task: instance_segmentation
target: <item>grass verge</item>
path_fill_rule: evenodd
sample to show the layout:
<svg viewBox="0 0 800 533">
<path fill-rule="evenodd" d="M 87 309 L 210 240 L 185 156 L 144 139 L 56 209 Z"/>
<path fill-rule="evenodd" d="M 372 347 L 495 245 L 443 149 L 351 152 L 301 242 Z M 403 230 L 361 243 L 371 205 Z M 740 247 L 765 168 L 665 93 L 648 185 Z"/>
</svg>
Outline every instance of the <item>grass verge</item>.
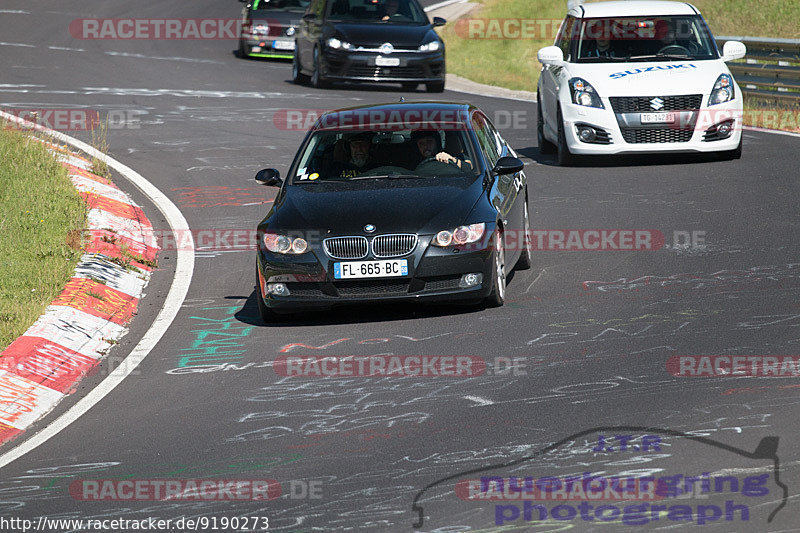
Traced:
<svg viewBox="0 0 800 533">
<path fill-rule="evenodd" d="M 85 227 L 86 209 L 84 202 L 70 181 L 66 170 L 41 143 L 34 140 L 27 133 L 8 128 L 5 123 L 0 122 L 0 259 L 0 351 L 25 331 L 42 313 L 47 306 L 61 291 L 70 278 L 81 255 L 80 231 Z"/>
<path fill-rule="evenodd" d="M 552 28 L 544 39 L 467 39 L 466 26 L 450 21 L 439 33 L 446 43 L 448 72 L 482 83 L 517 90 L 536 92 L 541 67 L 537 59 L 538 49 L 553 44 L 558 22 L 546 23 L 545 27 Z M 693 4 L 702 12 L 714 35 L 740 35 L 768 37 L 800 38 L 800 2 L 789 2 L 782 0 L 693 0 Z M 566 13 L 566 0 L 471 0 L 481 4 L 465 18 L 498 19 L 510 18 L 561 21 Z M 788 104 L 747 96 L 745 100 L 745 124 L 763 127 L 766 119 L 769 123 L 766 127 L 796 132 L 800 131 L 797 113 L 791 114 L 793 108 Z M 764 115 L 764 111 L 778 114 L 777 120 L 771 120 L 772 115 Z M 542 33 L 536 25 L 535 36 Z"/>
</svg>

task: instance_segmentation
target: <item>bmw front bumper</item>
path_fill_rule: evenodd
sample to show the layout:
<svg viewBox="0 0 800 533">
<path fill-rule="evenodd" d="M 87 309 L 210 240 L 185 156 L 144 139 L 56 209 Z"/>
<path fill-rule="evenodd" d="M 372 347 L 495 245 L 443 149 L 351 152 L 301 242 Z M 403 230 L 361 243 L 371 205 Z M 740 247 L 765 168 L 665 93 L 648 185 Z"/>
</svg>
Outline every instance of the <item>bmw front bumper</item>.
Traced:
<svg viewBox="0 0 800 533">
<path fill-rule="evenodd" d="M 327 256 L 320 245 L 311 244 L 309 251 L 301 255 L 281 255 L 260 249 L 258 253 L 259 292 L 266 306 L 278 311 L 308 308 L 329 308 L 337 305 L 367 302 L 423 301 L 428 302 L 463 301 L 478 301 L 488 296 L 492 289 L 493 266 L 491 238 L 486 238 L 464 249 L 453 247 L 443 248 L 430 245 L 433 235 L 419 236 L 419 242 L 412 253 L 396 259 L 406 259 L 408 263 L 408 276 L 341 280 L 334 279 L 334 263 L 341 262 Z M 462 276 L 469 273 L 482 274 L 482 282 L 472 287 L 460 286 Z M 289 294 L 280 296 L 267 292 L 268 283 L 282 283 L 286 285 Z M 378 260 L 369 256 L 359 261 Z"/>
</svg>

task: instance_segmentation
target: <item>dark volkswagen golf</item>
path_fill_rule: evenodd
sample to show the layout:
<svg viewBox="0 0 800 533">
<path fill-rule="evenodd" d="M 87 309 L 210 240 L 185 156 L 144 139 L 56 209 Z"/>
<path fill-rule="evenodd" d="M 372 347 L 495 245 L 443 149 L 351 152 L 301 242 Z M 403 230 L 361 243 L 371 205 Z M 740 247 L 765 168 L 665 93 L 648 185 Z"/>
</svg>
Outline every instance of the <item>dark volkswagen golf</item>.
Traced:
<svg viewBox="0 0 800 533">
<path fill-rule="evenodd" d="M 373 81 L 401 83 L 406 90 L 413 90 L 422 82 L 430 92 L 440 92 L 444 90 L 445 73 L 444 44 L 432 27 L 445 25 L 445 19 L 434 17 L 432 24 L 416 0 L 313 0 L 301 20 L 297 35 L 293 63 L 293 78 L 296 83 L 310 82 L 316 87 L 324 87 L 334 81 Z"/>
<path fill-rule="evenodd" d="M 507 274 L 514 268 L 528 268 L 532 260 L 524 164 L 478 108 L 466 104 L 406 103 L 344 109 L 323 114 L 307 134 L 284 180 L 277 169 L 264 169 L 257 174 L 256 181 L 264 185 L 280 187 L 273 206 L 258 228 L 257 278 L 259 311 L 265 322 L 273 321 L 277 312 L 366 301 L 464 301 L 496 306 L 504 304 Z"/>
</svg>

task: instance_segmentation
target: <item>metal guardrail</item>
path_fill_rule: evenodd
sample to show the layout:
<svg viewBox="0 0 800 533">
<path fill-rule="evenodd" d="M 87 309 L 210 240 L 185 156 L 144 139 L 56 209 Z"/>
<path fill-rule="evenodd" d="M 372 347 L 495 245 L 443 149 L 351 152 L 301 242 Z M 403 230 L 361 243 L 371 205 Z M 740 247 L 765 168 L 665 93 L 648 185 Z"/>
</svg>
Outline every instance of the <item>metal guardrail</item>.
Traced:
<svg viewBox="0 0 800 533">
<path fill-rule="evenodd" d="M 744 93 L 765 98 L 800 104 L 800 40 L 768 38 L 724 36 L 715 38 L 721 51 L 725 42 L 733 40 L 744 42 L 748 50 L 743 62 L 734 62 L 728 63 L 731 72 Z"/>
</svg>

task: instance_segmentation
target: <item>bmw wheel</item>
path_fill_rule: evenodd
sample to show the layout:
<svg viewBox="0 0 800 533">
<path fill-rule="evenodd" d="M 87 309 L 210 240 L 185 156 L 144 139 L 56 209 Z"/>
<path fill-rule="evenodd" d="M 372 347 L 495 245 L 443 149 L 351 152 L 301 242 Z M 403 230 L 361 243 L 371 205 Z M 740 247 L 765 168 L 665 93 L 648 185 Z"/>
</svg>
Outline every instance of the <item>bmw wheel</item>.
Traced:
<svg viewBox="0 0 800 533">
<path fill-rule="evenodd" d="M 519 259 L 515 266 L 515 270 L 526 270 L 531 268 L 533 260 L 532 245 L 532 240 L 530 230 L 529 213 L 527 201 L 527 197 L 525 197 L 523 226 L 524 234 L 523 238 L 524 240 L 523 249 Z"/>
<path fill-rule="evenodd" d="M 503 305 L 505 300 L 506 289 L 505 256 L 502 234 L 498 228 L 495 237 L 495 249 L 493 255 L 494 264 L 493 283 L 493 288 L 491 293 L 486 300 L 487 307 L 499 307 Z"/>
</svg>

